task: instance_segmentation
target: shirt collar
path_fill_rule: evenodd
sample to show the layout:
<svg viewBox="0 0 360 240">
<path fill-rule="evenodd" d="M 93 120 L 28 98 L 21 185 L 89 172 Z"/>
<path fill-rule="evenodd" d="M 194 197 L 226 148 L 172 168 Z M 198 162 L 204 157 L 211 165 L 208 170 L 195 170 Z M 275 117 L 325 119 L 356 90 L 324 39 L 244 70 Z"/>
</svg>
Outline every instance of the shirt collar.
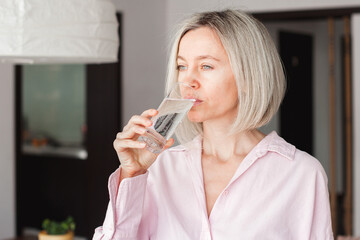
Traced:
<svg viewBox="0 0 360 240">
<path fill-rule="evenodd" d="M 256 150 L 265 154 L 268 152 L 275 152 L 285 157 L 290 160 L 293 160 L 294 158 L 296 147 L 291 144 L 287 142 L 282 138 L 274 131 L 269 134 L 261 141 L 259 143 L 256 147 L 255 145 Z"/>
<path fill-rule="evenodd" d="M 273 131 L 262 139 L 254 148 L 251 152 L 256 152 L 258 156 L 264 155 L 268 152 L 274 152 L 279 154 L 292 161 L 294 158 L 296 148 L 292 145 L 279 136 L 275 131 Z M 198 135 L 191 141 L 183 145 L 179 145 L 168 150 L 172 151 L 188 151 L 193 152 L 191 151 L 201 150 L 202 146 L 202 136 Z"/>
</svg>

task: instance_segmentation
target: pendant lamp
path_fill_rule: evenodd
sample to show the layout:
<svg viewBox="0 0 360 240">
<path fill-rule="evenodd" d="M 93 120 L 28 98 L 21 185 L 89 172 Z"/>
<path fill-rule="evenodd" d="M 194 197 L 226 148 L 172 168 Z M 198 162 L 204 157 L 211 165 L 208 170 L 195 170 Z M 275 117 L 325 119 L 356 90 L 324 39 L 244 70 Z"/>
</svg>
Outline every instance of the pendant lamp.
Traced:
<svg viewBox="0 0 360 240">
<path fill-rule="evenodd" d="M 23 63 L 99 63 L 116 62 L 117 58 L 119 42 L 118 33 L 118 22 L 116 18 L 116 10 L 111 0 L 0 0 L 0 62 Z"/>
</svg>

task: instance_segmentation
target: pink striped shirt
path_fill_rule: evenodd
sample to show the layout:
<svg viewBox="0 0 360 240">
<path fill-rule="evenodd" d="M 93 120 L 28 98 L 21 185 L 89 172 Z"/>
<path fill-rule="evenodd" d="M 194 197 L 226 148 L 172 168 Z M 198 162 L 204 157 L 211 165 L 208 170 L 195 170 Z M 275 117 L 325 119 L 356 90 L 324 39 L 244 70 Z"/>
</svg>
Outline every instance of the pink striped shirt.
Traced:
<svg viewBox="0 0 360 240">
<path fill-rule="evenodd" d="M 201 162 L 201 138 L 197 137 L 190 143 L 185 146 L 181 145 L 164 151 L 146 173 L 137 177 L 124 179 L 119 186 L 120 169 L 116 170 L 109 178 L 109 185 L 110 200 L 103 225 L 95 230 L 94 239 L 118 239 L 195 240 L 226 240 L 237 239 L 304 240 L 308 239 L 327 240 L 333 239 L 331 224 L 327 178 L 323 168 L 317 160 L 308 154 L 297 149 L 272 132 L 256 145 L 241 163 L 230 182 L 219 196 L 214 205 L 209 218 L 207 213 Z"/>
</svg>

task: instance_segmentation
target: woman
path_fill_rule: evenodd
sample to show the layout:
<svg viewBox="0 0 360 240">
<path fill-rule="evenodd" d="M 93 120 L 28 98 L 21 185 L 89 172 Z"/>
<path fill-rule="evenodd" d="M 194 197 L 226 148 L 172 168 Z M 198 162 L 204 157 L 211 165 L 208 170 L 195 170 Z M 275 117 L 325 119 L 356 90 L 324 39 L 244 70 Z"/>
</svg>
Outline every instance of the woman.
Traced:
<svg viewBox="0 0 360 240">
<path fill-rule="evenodd" d="M 138 116 L 134 116 L 117 136 L 113 144 L 122 166 L 109 178 L 110 201 L 103 226 L 96 229 L 94 239 L 282 239 L 333 239 L 331 225 L 326 174 L 318 161 L 306 153 L 299 150 L 281 138 L 274 132 L 266 136 L 257 129 L 268 122 L 278 109 L 285 91 L 285 79 L 280 59 L 271 38 L 263 25 L 250 16 L 240 11 L 227 10 L 220 12 L 211 12 L 196 14 L 184 22 L 176 36 L 169 60 L 167 90 L 177 81 L 184 82 L 192 86 L 199 96 L 195 104 L 189 112 L 187 118 L 178 129 L 177 137 L 184 144 L 164 151 L 158 156 L 145 150 L 145 144 L 136 140 L 152 124 L 149 119 L 158 113 L 152 108 Z M 171 138 L 165 146 L 169 148 L 175 141 Z"/>
</svg>

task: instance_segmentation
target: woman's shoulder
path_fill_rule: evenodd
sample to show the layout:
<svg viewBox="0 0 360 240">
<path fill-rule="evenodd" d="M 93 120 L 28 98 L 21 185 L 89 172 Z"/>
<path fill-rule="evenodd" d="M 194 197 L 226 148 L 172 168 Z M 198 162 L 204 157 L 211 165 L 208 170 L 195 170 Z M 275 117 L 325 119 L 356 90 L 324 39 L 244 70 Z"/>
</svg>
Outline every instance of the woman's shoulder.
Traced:
<svg viewBox="0 0 360 240">
<path fill-rule="evenodd" d="M 183 144 L 179 144 L 166 150 L 161 154 L 160 155 L 175 155 L 182 152 L 185 153 L 185 152 L 188 153 L 192 154 L 193 152 L 200 151 L 201 149 L 201 143 L 202 137 L 199 135 L 192 140 L 188 142 Z"/>
<path fill-rule="evenodd" d="M 296 166 L 297 171 L 302 170 L 309 173 L 314 172 L 319 172 L 324 175 L 326 174 L 322 165 L 320 161 L 310 154 L 298 148 L 284 139 L 279 136 L 274 132 L 270 134 L 270 139 L 269 148 L 281 155 L 292 162 L 291 166 L 292 165 Z"/>
<path fill-rule="evenodd" d="M 183 181 L 183 179 L 189 177 L 190 172 L 193 161 L 198 159 L 199 152 L 201 157 L 201 151 L 193 151 L 193 148 L 189 148 L 189 146 L 185 145 L 178 145 L 165 150 L 157 157 L 155 162 L 153 163 L 149 169 L 149 180 L 152 182 L 165 182 L 163 181 L 170 182 L 168 181 L 174 182 L 175 179 Z"/>
<path fill-rule="evenodd" d="M 183 144 L 180 144 L 173 147 L 171 147 L 165 150 L 160 154 L 159 155 L 157 159 L 153 165 L 157 166 L 161 166 L 170 164 L 171 166 L 169 167 L 172 167 L 175 161 L 178 165 L 180 159 L 181 164 L 182 163 L 183 163 L 189 159 L 192 158 L 196 158 L 201 151 L 201 141 L 202 140 L 197 137 L 191 141 L 187 143 Z"/>
<path fill-rule="evenodd" d="M 172 161 L 176 161 L 177 158 L 184 156 L 185 152 L 186 154 L 186 149 L 185 147 L 181 145 L 176 145 L 178 146 L 175 146 L 165 150 L 160 154 L 159 155 L 155 163 L 164 164 L 164 162 Z"/>
<path fill-rule="evenodd" d="M 294 157 L 294 161 L 296 164 L 298 169 L 310 174 L 312 173 L 315 174 L 319 174 L 326 178 L 327 178 L 324 168 L 319 160 L 313 156 L 306 152 L 298 149 L 296 149 Z"/>
</svg>

